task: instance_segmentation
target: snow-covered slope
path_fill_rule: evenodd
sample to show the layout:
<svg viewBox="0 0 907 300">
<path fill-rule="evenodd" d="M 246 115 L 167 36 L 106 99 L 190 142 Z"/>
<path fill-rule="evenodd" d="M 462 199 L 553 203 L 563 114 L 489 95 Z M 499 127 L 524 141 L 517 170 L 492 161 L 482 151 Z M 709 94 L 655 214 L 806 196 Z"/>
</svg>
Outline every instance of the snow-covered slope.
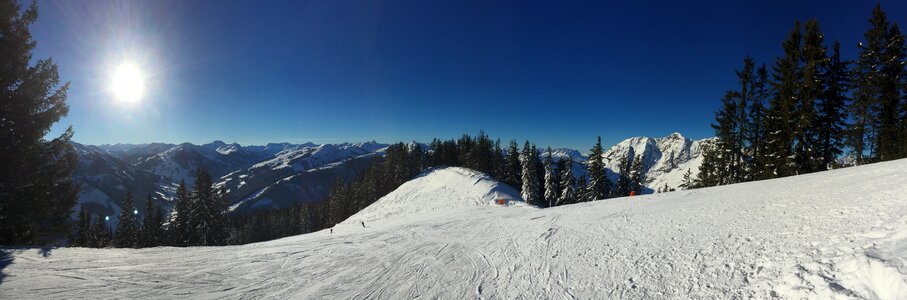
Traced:
<svg viewBox="0 0 907 300">
<path fill-rule="evenodd" d="M 267 159 L 252 165 L 247 168 L 237 170 L 223 176 L 216 184 L 227 192 L 227 198 L 233 210 L 257 207 L 265 208 L 286 207 L 294 203 L 318 201 L 327 196 L 330 185 L 339 176 L 348 181 L 366 167 L 376 153 L 388 146 L 374 142 L 360 143 L 324 144 L 316 146 L 302 145 L 288 148 Z"/>
<path fill-rule="evenodd" d="M 894 161 L 787 178 L 711 188 L 605 200 L 545 209 L 470 205 L 367 221 L 365 228 L 351 220 L 330 230 L 250 245 L 227 247 L 124 249 L 4 249 L 0 299 L 43 298 L 371 298 L 528 298 L 733 299 L 737 298 L 832 299 L 907 299 L 907 164 L 907 160 Z M 422 180 L 435 199 L 421 199 L 418 187 L 407 185 L 399 194 L 418 203 L 401 202 L 403 206 L 443 204 L 445 195 L 460 197 L 462 189 L 447 189 L 426 180 Z"/>
<path fill-rule="evenodd" d="M 702 150 L 701 145 L 709 139 L 694 141 L 683 136 L 679 133 L 674 133 L 668 136 L 660 138 L 636 137 L 624 140 L 612 147 L 603 154 L 603 161 L 606 167 L 610 170 L 609 175 L 612 182 L 617 182 L 618 174 L 621 160 L 629 154 L 634 156 L 643 155 L 644 170 L 647 182 L 645 186 L 653 190 L 658 190 L 666 185 L 670 188 L 677 188 L 682 184 L 683 174 L 689 170 L 694 178 L 698 174 L 702 159 Z"/>
<path fill-rule="evenodd" d="M 496 201 L 500 199 L 505 200 L 506 206 L 525 205 L 518 191 L 507 185 L 499 182 L 482 173 L 464 168 L 449 167 L 430 169 L 425 171 L 414 179 L 405 183 L 395 190 L 346 220 L 344 223 L 358 224 L 362 221 L 368 222 L 398 218 L 409 218 L 416 215 L 453 211 L 467 207 L 497 205 Z"/>
<path fill-rule="evenodd" d="M 78 205 L 73 210 L 74 218 L 83 207 L 91 214 L 113 215 L 120 214 L 120 202 L 128 192 L 132 194 L 135 201 L 136 207 L 144 207 L 146 197 L 151 195 L 158 205 L 166 204 L 163 196 L 164 187 L 159 186 L 160 176 L 141 170 L 104 150 L 97 147 L 73 143 L 74 148 L 79 158 L 78 164 L 73 176 L 74 182 L 79 185 L 80 189 Z"/>
</svg>

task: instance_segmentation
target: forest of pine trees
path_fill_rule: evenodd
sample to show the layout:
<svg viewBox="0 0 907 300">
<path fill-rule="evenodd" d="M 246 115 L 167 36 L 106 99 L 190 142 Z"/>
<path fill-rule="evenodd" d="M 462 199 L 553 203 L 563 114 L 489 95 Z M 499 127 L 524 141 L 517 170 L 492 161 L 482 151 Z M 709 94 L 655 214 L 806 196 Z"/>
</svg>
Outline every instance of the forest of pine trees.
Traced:
<svg viewBox="0 0 907 300">
<path fill-rule="evenodd" d="M 140 209 L 136 206 L 132 195 L 128 193 L 120 202 L 121 209 L 115 231 L 109 225 L 109 216 L 92 216 L 83 209 L 73 227 L 69 242 L 69 246 L 135 248 L 161 246 L 208 246 L 225 245 L 235 243 L 237 231 L 230 222 L 222 192 L 213 188 L 211 178 L 205 170 L 197 170 L 194 191 L 189 191 L 184 182 L 179 185 L 174 201 L 173 218 L 167 219 L 162 207 L 154 205 L 151 195 L 146 198 L 144 208 Z"/>
<path fill-rule="evenodd" d="M 769 75 L 765 65 L 757 67 L 752 58 L 745 58 L 742 69 L 737 72 L 739 86 L 726 92 L 713 124 L 716 139 L 704 146 L 704 160 L 694 186 L 703 187 L 774 178 L 827 170 L 851 164 L 861 164 L 907 157 L 907 56 L 904 36 L 897 25 L 889 22 L 878 4 L 869 19 L 870 27 L 863 36 L 865 40 L 858 45 L 859 55 L 853 63 L 841 57 L 840 43 L 834 41 L 829 51 L 818 21 L 810 20 L 803 24 L 796 22 L 782 44 L 783 55 L 775 59 Z"/>
</svg>

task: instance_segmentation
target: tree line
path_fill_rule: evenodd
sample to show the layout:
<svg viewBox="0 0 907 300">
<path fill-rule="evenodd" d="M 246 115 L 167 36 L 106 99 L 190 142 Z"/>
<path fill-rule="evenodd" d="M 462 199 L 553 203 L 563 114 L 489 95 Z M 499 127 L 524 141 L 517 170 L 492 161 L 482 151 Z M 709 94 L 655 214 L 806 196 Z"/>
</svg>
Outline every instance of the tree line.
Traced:
<svg viewBox="0 0 907 300">
<path fill-rule="evenodd" d="M 214 187 L 211 177 L 205 169 L 199 169 L 195 176 L 194 189 L 190 190 L 183 181 L 177 186 L 173 207 L 170 214 L 166 214 L 163 207 L 155 206 L 151 195 L 147 196 L 145 208 L 141 210 L 135 207 L 133 197 L 129 192 L 120 202 L 120 210 L 116 230 L 109 226 L 109 216 L 99 215 L 95 216 L 90 214 L 83 208 L 80 212 L 69 239 L 69 246 L 135 248 L 161 246 L 215 246 L 231 244 L 237 231 L 231 226 L 223 190 Z"/>
<path fill-rule="evenodd" d="M 890 22 L 878 4 L 869 19 L 870 27 L 864 34 L 865 41 L 858 45 L 859 54 L 855 62 L 842 58 L 840 52 L 841 44 L 835 40 L 829 52 L 818 22 L 813 18 L 802 25 L 797 21 L 782 44 L 783 55 L 775 59 L 770 69 L 764 64 L 757 67 L 752 58 L 744 58 L 742 69 L 737 71 L 738 87 L 726 92 L 713 124 L 717 139 L 705 145 L 704 158 L 695 186 L 701 187 L 775 178 L 826 170 L 852 164 L 863 164 L 907 157 L 907 56 L 904 36 L 896 23 Z"/>
</svg>

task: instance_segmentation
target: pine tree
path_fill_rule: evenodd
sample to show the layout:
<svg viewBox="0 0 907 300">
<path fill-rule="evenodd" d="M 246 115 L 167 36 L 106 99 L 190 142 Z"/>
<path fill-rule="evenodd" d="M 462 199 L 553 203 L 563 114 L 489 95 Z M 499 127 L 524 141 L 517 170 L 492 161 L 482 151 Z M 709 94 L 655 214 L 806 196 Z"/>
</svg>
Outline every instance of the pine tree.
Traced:
<svg viewBox="0 0 907 300">
<path fill-rule="evenodd" d="M 599 200 L 608 198 L 608 197 L 611 192 L 611 184 L 606 175 L 605 167 L 602 160 L 603 150 L 601 143 L 601 137 L 598 136 L 595 143 L 590 152 L 588 163 L 589 182 L 586 193 L 589 200 Z"/>
<path fill-rule="evenodd" d="M 715 145 L 716 140 L 708 140 L 701 145 L 703 160 L 699 168 L 699 175 L 695 180 L 693 185 L 687 185 L 691 188 L 695 188 L 715 186 L 723 184 L 723 179 L 726 177 L 721 169 L 722 165 L 719 161 L 721 153 L 716 149 L 718 149 Z"/>
<path fill-rule="evenodd" d="M 845 140 L 846 112 L 846 107 L 848 100 L 847 92 L 849 87 L 849 78 L 848 61 L 840 59 L 840 43 L 836 41 L 833 47 L 833 52 L 824 75 L 826 79 L 826 87 L 824 96 L 818 107 L 818 134 L 819 146 L 817 151 L 821 159 L 820 168 L 825 169 L 830 169 L 836 160 L 843 152 L 842 148 Z"/>
<path fill-rule="evenodd" d="M 644 154 L 640 154 L 635 157 L 632 164 L 632 167 L 629 174 L 630 190 L 636 195 L 640 195 L 645 184 L 646 178 L 645 180 L 644 159 Z"/>
<path fill-rule="evenodd" d="M 765 166 L 771 163 L 768 159 L 765 140 L 768 135 L 765 128 L 766 102 L 770 98 L 770 93 L 767 69 L 764 63 L 757 71 L 756 77 L 753 87 L 753 95 L 752 102 L 749 106 L 748 115 L 745 134 L 746 142 L 749 148 L 750 159 L 746 168 L 750 179 L 759 180 L 769 178 L 768 171 Z M 686 188 L 692 188 L 691 184 Z"/>
<path fill-rule="evenodd" d="M 122 248 L 138 248 L 138 241 L 139 227 L 137 219 L 137 213 L 131 193 L 127 193 L 120 203 L 121 210 L 115 236 L 115 246 Z"/>
<path fill-rule="evenodd" d="M 516 140 L 511 140 L 507 151 L 506 166 L 507 170 L 506 171 L 505 182 L 510 186 L 516 189 L 522 189 L 522 181 L 521 179 L 522 169 L 520 157 L 520 154 Z"/>
<path fill-rule="evenodd" d="M 853 149 L 857 164 L 861 164 L 875 160 L 878 144 L 881 105 L 880 101 L 883 97 L 882 85 L 885 85 L 881 69 L 884 64 L 889 23 L 885 14 L 878 3 L 869 20 L 871 27 L 864 35 L 866 41 L 859 44 L 859 55 L 852 73 L 853 101 L 849 108 L 849 112 L 852 123 L 849 129 L 848 145 Z"/>
<path fill-rule="evenodd" d="M 576 187 L 575 191 L 583 191 L 587 190 L 587 181 L 586 176 L 581 176 L 576 182 Z M 587 198 L 582 198 L 585 196 L 578 194 L 580 193 L 576 193 L 575 198 L 576 200 L 572 202 L 574 203 L 579 202 L 590 201 L 592 201 Z"/>
<path fill-rule="evenodd" d="M 176 215 L 172 223 L 172 242 L 174 246 L 188 246 L 190 240 L 194 234 L 190 226 L 192 199 L 190 192 L 185 183 L 185 181 L 181 181 L 177 189 L 174 208 Z"/>
<path fill-rule="evenodd" d="M 88 247 L 90 244 L 91 220 L 91 216 L 83 206 L 80 210 L 78 219 L 74 233 L 70 239 L 69 244 L 70 246 L 79 247 Z"/>
<path fill-rule="evenodd" d="M 797 119 L 794 115 L 796 100 L 799 93 L 799 89 L 802 85 L 801 46 L 802 37 L 799 22 L 796 22 L 794 27 L 783 44 L 784 56 L 776 59 L 772 74 L 772 84 L 773 94 L 770 102 L 770 106 L 766 119 L 765 127 L 767 131 L 767 152 L 768 160 L 766 176 L 770 178 L 787 176 L 795 174 L 793 158 L 794 138 Z M 704 182 L 704 178 L 706 174 L 700 173 L 699 179 Z"/>
<path fill-rule="evenodd" d="M 141 245 L 145 247 L 151 247 L 160 245 L 161 237 L 160 229 L 163 225 L 158 213 L 160 212 L 154 208 L 152 196 L 149 194 L 146 199 L 146 205 L 143 214 L 142 234 Z"/>
<path fill-rule="evenodd" d="M 545 188 L 544 197 L 545 201 L 548 207 L 554 206 L 557 200 L 558 196 L 558 188 L 555 174 L 555 170 L 553 169 L 552 154 L 552 150 L 548 146 L 544 161 L 544 169 L 545 173 L 544 182 L 544 190 Z"/>
<path fill-rule="evenodd" d="M 901 114 L 906 112 L 900 110 L 904 107 L 901 102 L 907 95 L 907 72 L 904 67 L 907 63 L 907 52 L 905 52 L 905 38 L 897 24 L 891 24 L 887 31 L 880 75 L 880 108 L 878 130 L 878 149 L 879 159 L 884 161 L 902 158 L 907 141 L 901 139 L 904 135 L 902 125 L 903 118 Z"/>
<path fill-rule="evenodd" d="M 56 64 L 50 59 L 33 58 L 32 50 L 37 46 L 30 33 L 29 26 L 37 20 L 38 13 L 36 1 L 23 10 L 17 1 L 0 1 L 0 52 L 2 56 L 0 72 L 0 154 L 0 230 L 0 245 L 46 245 L 67 237 L 71 228 L 70 214 L 77 200 L 78 188 L 72 181 L 71 175 L 76 166 L 77 157 L 70 142 L 73 133 L 70 127 L 61 136 L 44 140 L 51 126 L 69 113 L 65 101 L 69 83 L 60 85 Z"/>
<path fill-rule="evenodd" d="M 526 141 L 522 153 L 522 185 L 521 194 L 524 201 L 529 204 L 538 206 L 542 200 L 542 198 L 539 192 L 540 186 L 538 179 L 538 170 L 536 169 L 537 155 L 528 141 Z"/>
<path fill-rule="evenodd" d="M 621 197 L 628 196 L 632 188 L 631 184 L 630 174 L 632 167 L 634 152 L 632 148 L 630 148 L 626 156 L 622 157 L 619 162 L 619 176 L 615 193 L 615 197 Z"/>
<path fill-rule="evenodd" d="M 803 44 L 801 50 L 801 65 L 802 83 L 796 93 L 794 109 L 795 122 L 794 133 L 794 162 L 797 168 L 797 174 L 809 173 L 821 169 L 821 154 L 816 151 L 820 146 L 818 131 L 819 120 L 816 108 L 818 103 L 825 93 L 826 77 L 822 73 L 827 67 L 828 61 L 827 50 L 823 43 L 823 37 L 816 19 L 810 19 L 805 26 Z"/>
<path fill-rule="evenodd" d="M 97 219 L 91 227 L 90 242 L 89 247 L 102 248 L 110 246 L 112 237 L 111 238 L 110 230 L 107 223 L 107 218 L 102 215 L 98 215 Z"/>
<path fill-rule="evenodd" d="M 507 169 L 504 155 L 501 146 L 500 139 L 497 139 L 494 144 L 494 157 L 493 161 L 494 169 L 492 176 L 501 181 L 505 181 L 507 175 L 506 169 Z"/>
<path fill-rule="evenodd" d="M 691 169 L 687 169 L 687 171 L 683 174 L 682 181 L 682 182 L 678 188 L 681 190 L 687 190 L 691 189 L 695 187 L 695 180 L 692 176 Z"/>
<path fill-rule="evenodd" d="M 226 209 L 222 193 L 218 190 L 212 188 L 213 183 L 207 171 L 203 169 L 199 169 L 196 173 L 196 178 L 194 184 L 194 192 L 191 198 L 189 210 L 189 215 L 190 245 L 203 246 L 209 246 L 224 245 L 227 234 L 225 220 Z"/>
<path fill-rule="evenodd" d="M 579 202 L 576 192 L 575 179 L 573 175 L 572 168 L 573 162 L 572 157 L 568 156 L 564 160 L 564 167 L 560 169 L 560 178 L 561 180 L 559 185 L 561 190 L 559 198 L 557 200 L 556 205 L 562 205 L 575 203 Z"/>
</svg>

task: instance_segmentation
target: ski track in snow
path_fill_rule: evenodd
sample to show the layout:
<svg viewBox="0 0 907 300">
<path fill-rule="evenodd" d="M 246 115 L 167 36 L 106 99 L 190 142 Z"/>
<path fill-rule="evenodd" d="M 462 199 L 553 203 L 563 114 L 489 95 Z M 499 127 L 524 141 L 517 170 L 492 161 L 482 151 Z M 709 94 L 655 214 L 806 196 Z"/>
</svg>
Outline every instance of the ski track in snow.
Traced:
<svg viewBox="0 0 907 300">
<path fill-rule="evenodd" d="M 364 212 L 335 227 L 333 235 L 326 231 L 242 246 L 217 247 L 126 249 L 55 248 L 46 258 L 35 249 L 7 249 L 13 258 L 0 285 L 0 299 L 42 298 L 328 298 L 349 299 L 474 298 L 478 299 L 543 298 L 566 299 L 609 298 L 675 299 L 680 298 L 727 298 L 907 299 L 907 159 L 783 179 L 712 188 L 606 200 L 545 209 L 519 205 L 505 207 L 472 203 L 458 207 L 407 211 L 408 215 L 399 215 L 399 207 L 382 218 L 375 212 Z M 460 183 L 454 175 L 443 179 L 458 190 L 436 188 L 437 193 L 465 193 L 457 199 L 481 199 L 488 193 L 468 188 L 477 178 L 464 173 Z M 378 200 L 382 202 L 432 206 L 433 202 L 399 198 Z M 414 184 L 399 192 L 397 197 L 422 197 Z M 369 217 L 363 229 L 357 217 Z M 438 178 L 429 174 L 421 178 L 427 182 Z"/>
</svg>

